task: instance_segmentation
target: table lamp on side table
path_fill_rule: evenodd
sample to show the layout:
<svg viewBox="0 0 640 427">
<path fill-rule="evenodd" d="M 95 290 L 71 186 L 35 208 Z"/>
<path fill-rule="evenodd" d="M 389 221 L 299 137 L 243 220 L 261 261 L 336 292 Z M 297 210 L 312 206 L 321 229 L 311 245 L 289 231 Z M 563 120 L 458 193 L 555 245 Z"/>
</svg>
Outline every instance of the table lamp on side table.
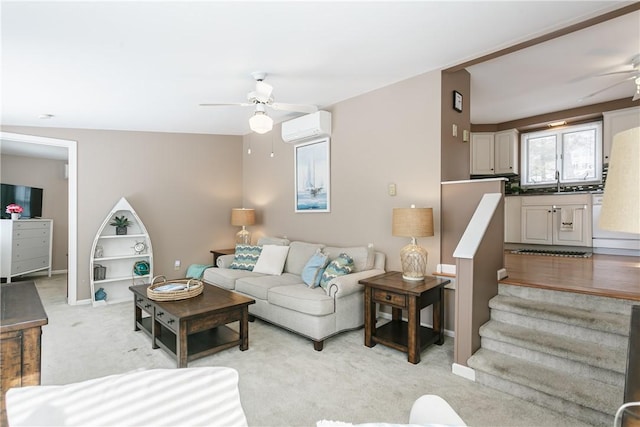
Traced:
<svg viewBox="0 0 640 427">
<path fill-rule="evenodd" d="M 236 234 L 236 243 L 243 244 L 251 244 L 251 233 L 245 229 L 246 226 L 255 224 L 255 210 L 253 209 L 237 208 L 232 209 L 231 221 L 232 225 L 237 226 L 242 226 L 242 230 Z"/>
<path fill-rule="evenodd" d="M 416 208 L 413 204 L 411 208 L 393 208 L 392 231 L 393 236 L 406 237 L 411 237 L 411 243 L 401 249 L 400 255 L 404 279 L 418 281 L 424 279 L 426 270 L 427 260 L 427 251 L 422 247 L 417 245 L 416 237 L 428 237 L 434 235 L 433 214 L 433 208 Z"/>
</svg>

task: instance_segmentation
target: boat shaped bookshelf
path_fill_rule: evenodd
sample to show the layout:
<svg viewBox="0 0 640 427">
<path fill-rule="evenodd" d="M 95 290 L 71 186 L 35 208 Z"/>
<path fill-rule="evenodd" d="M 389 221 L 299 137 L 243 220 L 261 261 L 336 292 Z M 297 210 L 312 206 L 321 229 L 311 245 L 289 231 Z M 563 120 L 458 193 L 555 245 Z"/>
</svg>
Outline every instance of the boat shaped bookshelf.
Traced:
<svg viewBox="0 0 640 427">
<path fill-rule="evenodd" d="M 145 226 L 136 212 L 123 196 L 116 204 L 106 217 L 97 232 L 92 245 L 90 259 L 90 276 L 92 305 L 96 306 L 129 301 L 132 295 L 128 288 L 132 285 L 149 283 L 153 274 L 153 254 L 151 240 Z M 127 234 L 116 234 L 116 226 L 109 225 L 116 216 L 125 216 L 131 224 L 127 229 Z M 135 266 L 139 261 L 146 261 L 149 266 L 148 271 L 136 271 Z M 96 300 L 96 293 L 101 287 L 106 294 L 106 299 Z"/>
</svg>

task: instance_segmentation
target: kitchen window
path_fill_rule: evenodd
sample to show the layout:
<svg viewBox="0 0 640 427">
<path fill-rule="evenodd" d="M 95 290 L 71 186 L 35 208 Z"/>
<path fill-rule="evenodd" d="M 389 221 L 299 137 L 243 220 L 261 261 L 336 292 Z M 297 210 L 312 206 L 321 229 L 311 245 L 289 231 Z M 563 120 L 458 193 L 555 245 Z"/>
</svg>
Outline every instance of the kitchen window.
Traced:
<svg viewBox="0 0 640 427">
<path fill-rule="evenodd" d="M 521 138 L 522 168 L 521 187 L 547 187 L 559 184 L 566 185 L 575 185 L 601 183 L 602 177 L 602 122 L 591 123 L 523 134 Z"/>
</svg>

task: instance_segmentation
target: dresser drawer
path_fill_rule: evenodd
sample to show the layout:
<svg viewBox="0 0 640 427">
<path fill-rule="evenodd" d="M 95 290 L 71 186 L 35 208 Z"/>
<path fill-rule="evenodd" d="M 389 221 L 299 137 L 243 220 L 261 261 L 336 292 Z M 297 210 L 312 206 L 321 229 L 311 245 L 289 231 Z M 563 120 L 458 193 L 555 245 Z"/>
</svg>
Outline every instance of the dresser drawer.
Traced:
<svg viewBox="0 0 640 427">
<path fill-rule="evenodd" d="M 13 240 L 18 241 L 22 239 L 35 238 L 44 238 L 48 239 L 50 232 L 49 228 L 38 228 L 34 229 L 33 228 L 29 229 L 13 229 Z"/>
<path fill-rule="evenodd" d="M 48 230 L 50 225 L 51 221 L 26 220 L 22 220 L 20 221 L 14 221 L 13 226 L 14 231 L 16 230 L 39 229 L 44 229 Z"/>
<path fill-rule="evenodd" d="M 373 300 L 378 303 L 389 305 L 399 308 L 407 308 L 407 301 L 405 295 L 383 290 L 377 289 L 373 289 Z"/>
<path fill-rule="evenodd" d="M 11 274 L 18 274 L 40 269 L 49 268 L 49 260 L 48 255 L 44 257 L 36 258 L 14 262 L 12 264 L 12 269 Z"/>
<path fill-rule="evenodd" d="M 155 316 L 156 320 L 162 324 L 175 333 L 178 328 L 178 319 L 175 317 L 163 311 L 163 309 L 157 306 Z"/>
</svg>

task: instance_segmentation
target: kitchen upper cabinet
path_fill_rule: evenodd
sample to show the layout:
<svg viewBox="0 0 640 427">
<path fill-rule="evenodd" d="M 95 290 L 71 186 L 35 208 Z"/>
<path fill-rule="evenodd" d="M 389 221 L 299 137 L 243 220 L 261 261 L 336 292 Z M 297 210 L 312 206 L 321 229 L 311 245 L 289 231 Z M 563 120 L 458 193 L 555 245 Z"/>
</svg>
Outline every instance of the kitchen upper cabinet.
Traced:
<svg viewBox="0 0 640 427">
<path fill-rule="evenodd" d="M 489 175 L 494 174 L 494 133 L 474 133 L 471 137 L 471 162 L 471 175 Z"/>
<path fill-rule="evenodd" d="M 494 143 L 495 142 L 494 150 L 495 160 L 495 174 L 518 174 L 518 131 L 514 129 L 495 133 Z"/>
<path fill-rule="evenodd" d="M 608 163 L 613 138 L 617 133 L 640 126 L 640 107 L 633 107 L 620 110 L 612 111 L 603 113 L 603 163 Z"/>
<path fill-rule="evenodd" d="M 589 206 L 589 195 L 583 195 L 531 196 L 522 198 L 521 219 L 521 243 L 592 247 L 591 234 L 591 218 Z"/>
<path fill-rule="evenodd" d="M 508 130 L 495 133 L 491 132 L 485 132 L 473 133 L 471 137 L 471 162 L 471 175 L 499 175 L 514 174 L 518 173 L 518 134 L 517 130 Z"/>
</svg>

